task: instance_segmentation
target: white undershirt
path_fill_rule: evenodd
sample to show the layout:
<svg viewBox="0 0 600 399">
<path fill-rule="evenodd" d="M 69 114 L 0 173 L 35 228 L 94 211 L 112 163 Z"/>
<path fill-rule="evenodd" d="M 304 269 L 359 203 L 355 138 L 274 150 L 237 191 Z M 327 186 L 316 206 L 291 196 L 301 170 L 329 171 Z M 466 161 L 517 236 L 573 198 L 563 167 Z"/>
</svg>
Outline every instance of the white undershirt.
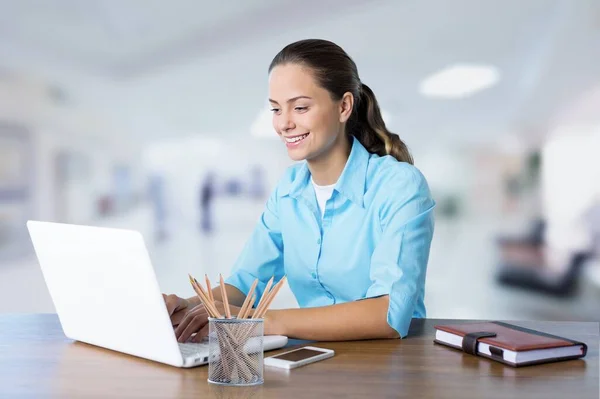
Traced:
<svg viewBox="0 0 600 399">
<path fill-rule="evenodd" d="M 331 198 L 334 188 L 336 184 L 335 183 L 331 185 L 323 186 L 317 185 L 311 177 L 311 181 L 313 185 L 321 214 L 322 218 L 323 218 L 325 210 L 325 206 L 328 199 Z"/>
</svg>

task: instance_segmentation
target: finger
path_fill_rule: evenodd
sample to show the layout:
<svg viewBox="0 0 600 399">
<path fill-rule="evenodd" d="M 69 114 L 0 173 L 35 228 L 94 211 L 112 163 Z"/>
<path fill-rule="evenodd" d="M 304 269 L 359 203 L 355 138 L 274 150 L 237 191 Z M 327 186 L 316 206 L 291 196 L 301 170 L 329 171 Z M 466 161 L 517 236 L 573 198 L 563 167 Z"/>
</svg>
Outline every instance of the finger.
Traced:
<svg viewBox="0 0 600 399">
<path fill-rule="evenodd" d="M 199 305 L 190 311 L 187 312 L 179 324 L 175 332 L 176 337 L 179 339 L 182 334 L 191 322 L 197 317 L 206 317 L 206 311 L 203 306 Z"/>
<path fill-rule="evenodd" d="M 182 310 L 174 313 L 171 317 L 171 321 L 173 325 L 174 326 L 179 325 L 185 316 L 191 312 L 187 311 L 186 313 L 186 310 Z"/>
<path fill-rule="evenodd" d="M 168 312 L 169 315 L 171 316 L 176 308 L 178 304 L 178 300 L 179 298 L 175 295 L 167 295 L 165 298 L 165 302 Z"/>
<path fill-rule="evenodd" d="M 176 308 L 174 312 L 171 316 L 171 321 L 173 326 L 180 325 L 183 320 L 187 314 L 191 313 L 195 308 L 196 307 L 190 307 L 186 304 L 187 305 L 183 308 Z"/>
<path fill-rule="evenodd" d="M 175 330 L 175 334 L 177 338 L 178 340 L 185 329 L 186 329 L 189 324 L 193 319 L 193 316 L 190 314 L 193 312 L 188 312 L 183 318 Z"/>
<path fill-rule="evenodd" d="M 192 338 L 191 342 L 198 343 L 202 341 L 209 333 L 209 324 L 207 324 Z"/>
<path fill-rule="evenodd" d="M 178 311 L 183 310 L 188 308 L 189 304 L 187 300 L 183 298 L 177 297 L 177 304 L 175 310 L 176 311 Z"/>
<path fill-rule="evenodd" d="M 184 343 L 188 341 L 194 332 L 201 328 L 199 320 L 192 320 L 194 321 L 190 322 L 186 328 L 176 340 L 180 343 Z"/>
<path fill-rule="evenodd" d="M 189 338 L 190 338 L 192 334 L 198 332 L 203 327 L 206 325 L 206 318 L 199 317 L 195 317 L 193 321 L 189 323 L 189 324 L 183 332 L 178 340 L 180 342 L 187 342 Z"/>
<path fill-rule="evenodd" d="M 183 316 L 176 329 L 175 328 L 175 332 L 177 339 L 180 336 L 187 326 L 200 311 L 200 309 L 192 308 L 194 309 L 182 312 Z"/>
<path fill-rule="evenodd" d="M 190 316 L 187 326 L 181 328 L 180 333 L 178 338 L 182 339 L 185 343 L 191 336 L 193 334 L 199 331 L 208 321 L 208 315 L 205 309 L 203 307 L 198 309 L 192 314 Z"/>
</svg>

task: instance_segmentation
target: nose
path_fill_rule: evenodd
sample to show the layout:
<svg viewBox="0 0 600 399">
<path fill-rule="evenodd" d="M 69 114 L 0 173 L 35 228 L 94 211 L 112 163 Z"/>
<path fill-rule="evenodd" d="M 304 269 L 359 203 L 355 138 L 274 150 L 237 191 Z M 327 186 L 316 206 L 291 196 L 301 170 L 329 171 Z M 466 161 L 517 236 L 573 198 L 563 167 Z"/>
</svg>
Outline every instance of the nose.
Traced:
<svg viewBox="0 0 600 399">
<path fill-rule="evenodd" d="M 289 131 L 293 130 L 295 127 L 295 125 L 292 119 L 293 118 L 290 118 L 288 114 L 282 112 L 281 115 L 277 116 L 278 120 L 277 121 L 277 126 L 279 131 L 283 133 L 287 133 Z"/>
</svg>

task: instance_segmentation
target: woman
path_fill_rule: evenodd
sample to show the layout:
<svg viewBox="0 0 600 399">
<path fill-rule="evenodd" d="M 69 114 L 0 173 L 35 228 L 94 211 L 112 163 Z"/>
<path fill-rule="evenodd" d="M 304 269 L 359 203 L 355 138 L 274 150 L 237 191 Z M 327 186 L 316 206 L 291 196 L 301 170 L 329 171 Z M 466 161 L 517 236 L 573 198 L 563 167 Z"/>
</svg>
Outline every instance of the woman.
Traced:
<svg viewBox="0 0 600 399">
<path fill-rule="evenodd" d="M 290 167 L 272 193 L 259 221 L 226 282 L 226 291 L 231 305 L 241 306 L 253 281 L 259 279 L 257 290 L 259 298 L 269 279 L 275 275 L 275 283 L 286 275 L 291 289 L 300 305 L 299 309 L 269 310 L 265 315 L 264 333 L 321 341 L 405 337 L 412 317 L 425 318 L 424 296 L 425 276 L 433 230 L 433 202 L 426 180 L 416 168 L 407 148 L 400 138 L 386 129 L 376 98 L 370 88 L 360 81 L 355 63 L 338 45 L 324 40 L 304 40 L 287 45 L 273 60 L 269 68 L 269 100 L 272 106 L 274 128 L 285 144 L 290 158 L 302 162 Z M 198 340 L 208 335 L 207 312 L 196 298 L 185 299 L 170 295 L 165 298 L 179 342 Z M 215 288 L 214 297 L 220 300 L 220 292 Z M 232 307 L 235 314 L 240 308 Z"/>
</svg>

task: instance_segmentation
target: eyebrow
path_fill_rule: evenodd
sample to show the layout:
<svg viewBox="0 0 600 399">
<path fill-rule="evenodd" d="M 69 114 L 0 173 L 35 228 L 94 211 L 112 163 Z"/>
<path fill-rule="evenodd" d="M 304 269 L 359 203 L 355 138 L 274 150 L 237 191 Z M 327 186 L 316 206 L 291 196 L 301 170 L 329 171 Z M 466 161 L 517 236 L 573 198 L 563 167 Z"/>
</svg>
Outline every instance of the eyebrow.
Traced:
<svg viewBox="0 0 600 399">
<path fill-rule="evenodd" d="M 287 103 L 290 103 L 295 101 L 299 99 L 311 99 L 313 98 L 306 96 L 302 95 L 300 96 L 296 96 L 298 97 L 291 98 L 287 100 Z M 277 104 L 278 104 L 277 101 L 270 99 L 269 98 L 269 102 L 271 102 Z"/>
</svg>

